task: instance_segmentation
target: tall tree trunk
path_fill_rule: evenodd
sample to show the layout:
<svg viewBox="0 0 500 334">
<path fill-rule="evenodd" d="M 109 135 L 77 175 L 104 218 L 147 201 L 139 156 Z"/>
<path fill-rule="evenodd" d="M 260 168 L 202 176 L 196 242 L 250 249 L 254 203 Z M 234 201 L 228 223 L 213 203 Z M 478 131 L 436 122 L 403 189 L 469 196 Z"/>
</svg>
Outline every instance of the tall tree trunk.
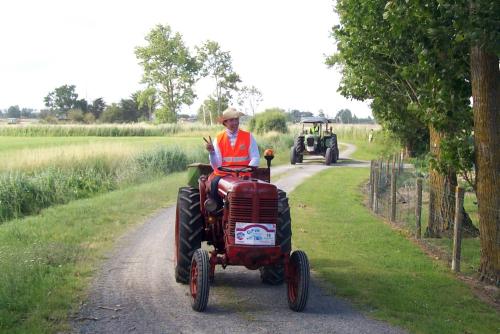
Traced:
<svg viewBox="0 0 500 334">
<path fill-rule="evenodd" d="M 424 236 L 429 237 L 439 237 L 446 236 L 451 237 L 453 232 L 455 211 L 455 190 L 458 183 L 456 171 L 450 168 L 444 173 L 440 173 L 431 166 L 430 169 L 429 188 L 429 213 L 428 226 Z M 443 132 L 438 132 L 431 125 L 430 130 L 430 151 L 433 157 L 439 160 L 441 155 L 440 144 L 445 135 Z M 478 237 L 479 231 L 474 225 L 470 217 L 462 206 L 463 219 L 462 220 L 462 237 Z"/>
<path fill-rule="evenodd" d="M 499 112 L 500 96 L 500 84 L 499 57 L 477 45 L 472 45 L 471 50 L 471 69 L 473 104 L 474 122 L 474 132 L 476 167 L 477 193 L 479 211 L 481 254 L 479 271 L 481 279 L 500 286 L 500 116 Z"/>
<path fill-rule="evenodd" d="M 428 226 L 424 236 L 429 237 L 441 237 L 444 231 L 449 231 L 453 225 L 455 201 L 454 193 L 457 182 L 456 172 L 450 169 L 445 173 L 440 173 L 432 166 L 430 167 L 429 194 L 429 213 Z M 440 150 L 441 141 L 444 137 L 444 133 L 438 131 L 431 126 L 430 129 L 430 151 L 433 157 L 439 160 L 441 155 L 441 148 Z"/>
</svg>

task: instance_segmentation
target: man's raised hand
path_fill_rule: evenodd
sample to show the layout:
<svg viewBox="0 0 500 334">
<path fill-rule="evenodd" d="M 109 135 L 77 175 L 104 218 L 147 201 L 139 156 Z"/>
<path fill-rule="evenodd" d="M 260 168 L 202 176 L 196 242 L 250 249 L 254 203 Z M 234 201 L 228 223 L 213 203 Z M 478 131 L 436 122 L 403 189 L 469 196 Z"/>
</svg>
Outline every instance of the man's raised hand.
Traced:
<svg viewBox="0 0 500 334">
<path fill-rule="evenodd" d="M 205 146 L 208 152 L 214 152 L 214 147 L 212 143 L 212 140 L 210 136 L 207 137 L 209 137 L 208 141 L 204 136 L 203 139 L 204 140 L 206 144 Z"/>
</svg>

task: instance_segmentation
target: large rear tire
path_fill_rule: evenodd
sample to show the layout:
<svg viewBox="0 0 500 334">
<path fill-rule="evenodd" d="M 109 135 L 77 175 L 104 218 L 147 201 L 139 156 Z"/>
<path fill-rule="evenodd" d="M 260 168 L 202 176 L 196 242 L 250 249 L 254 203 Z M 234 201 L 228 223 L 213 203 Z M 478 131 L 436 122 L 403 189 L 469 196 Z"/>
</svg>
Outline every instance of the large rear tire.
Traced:
<svg viewBox="0 0 500 334">
<path fill-rule="evenodd" d="M 287 196 L 285 191 L 278 189 L 278 223 L 276 235 L 276 245 L 280 245 L 282 253 L 289 253 L 291 250 L 291 235 L 292 237 L 290 210 Z M 264 266 L 260 268 L 261 279 L 264 284 L 277 285 L 284 283 L 285 272 L 283 264 L 278 264 L 270 266 Z"/>
<path fill-rule="evenodd" d="M 201 247 L 203 228 L 203 219 L 201 214 L 199 189 L 191 187 L 183 187 L 179 189 L 177 203 L 175 229 L 175 278 L 177 282 L 187 284 L 189 281 L 192 257 L 195 251 Z"/>
<path fill-rule="evenodd" d="M 308 259 L 306 253 L 300 250 L 297 250 L 292 253 L 289 260 L 289 267 L 290 275 L 287 286 L 288 294 L 288 302 L 289 306 L 293 311 L 300 312 L 304 310 L 307 304 L 310 278 L 310 272 Z"/>
<path fill-rule="evenodd" d="M 209 256 L 207 251 L 200 248 L 194 252 L 191 264 L 190 275 L 190 282 L 191 304 L 194 311 L 203 312 L 206 308 L 208 302 L 209 292 L 209 273 L 210 269 Z"/>
<path fill-rule="evenodd" d="M 331 152 L 332 156 L 331 161 L 331 163 L 337 163 L 338 159 L 338 150 L 334 149 L 332 149 Z"/>
</svg>

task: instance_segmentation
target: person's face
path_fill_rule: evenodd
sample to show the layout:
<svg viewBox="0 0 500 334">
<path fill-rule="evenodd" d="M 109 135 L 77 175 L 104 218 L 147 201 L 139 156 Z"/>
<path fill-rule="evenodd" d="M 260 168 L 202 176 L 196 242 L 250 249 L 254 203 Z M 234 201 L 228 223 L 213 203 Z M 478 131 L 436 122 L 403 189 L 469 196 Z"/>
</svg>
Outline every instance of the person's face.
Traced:
<svg viewBox="0 0 500 334">
<path fill-rule="evenodd" d="M 224 120 L 224 125 L 232 132 L 236 132 L 234 131 L 238 130 L 239 124 L 239 118 L 231 118 L 233 119 L 229 119 L 225 121 Z"/>
</svg>

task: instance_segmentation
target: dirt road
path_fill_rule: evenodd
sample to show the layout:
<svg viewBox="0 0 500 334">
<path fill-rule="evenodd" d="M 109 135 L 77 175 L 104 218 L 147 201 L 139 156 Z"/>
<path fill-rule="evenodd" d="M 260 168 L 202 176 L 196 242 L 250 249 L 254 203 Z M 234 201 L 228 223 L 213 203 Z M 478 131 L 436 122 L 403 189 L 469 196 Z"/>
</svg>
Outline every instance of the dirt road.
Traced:
<svg viewBox="0 0 500 334">
<path fill-rule="evenodd" d="M 261 284 L 259 272 L 237 267 L 217 268 L 215 282 L 211 285 L 209 303 L 205 313 L 192 312 L 188 295 L 188 287 L 175 282 L 173 268 L 175 207 L 169 207 L 161 211 L 137 229 L 122 238 L 101 269 L 93 284 L 89 298 L 75 317 L 74 331 L 78 333 L 357 333 L 403 333 L 405 332 L 381 322 L 369 319 L 352 308 L 348 303 L 327 294 L 319 287 L 319 282 L 313 273 L 308 304 L 304 313 L 296 313 L 288 309 L 285 286 L 272 286 Z M 273 176 L 282 174 L 276 184 L 288 193 L 307 177 L 328 167 L 317 163 L 306 162 L 295 166 L 276 167 L 273 171 Z M 350 146 L 341 153 L 341 162 L 332 168 L 344 165 L 361 166 L 367 164 L 345 160 L 355 148 Z"/>
</svg>

